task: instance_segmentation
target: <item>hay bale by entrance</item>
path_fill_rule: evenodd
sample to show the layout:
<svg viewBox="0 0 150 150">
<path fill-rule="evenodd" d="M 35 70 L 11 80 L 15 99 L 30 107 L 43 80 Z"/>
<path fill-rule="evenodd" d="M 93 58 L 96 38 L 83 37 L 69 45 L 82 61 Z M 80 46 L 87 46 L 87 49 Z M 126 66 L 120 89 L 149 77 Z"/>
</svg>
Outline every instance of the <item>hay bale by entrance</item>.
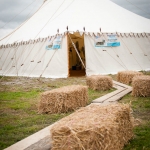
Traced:
<svg viewBox="0 0 150 150">
<path fill-rule="evenodd" d="M 141 75 L 143 76 L 137 76 L 133 78 L 132 87 L 133 85 L 132 95 L 137 97 L 140 96 L 146 97 L 150 96 L 150 76 L 146 75 Z"/>
<path fill-rule="evenodd" d="M 111 89 L 113 85 L 112 78 L 108 76 L 96 75 L 92 75 L 94 76 L 90 76 L 86 78 L 86 82 L 89 87 L 90 88 L 94 90 L 107 90 Z"/>
<path fill-rule="evenodd" d="M 117 77 L 117 81 L 120 82 L 124 83 L 125 84 L 131 84 L 132 82 L 133 77 L 141 75 L 143 75 L 143 73 L 135 71 L 120 71 L 119 73 L 118 71 Z"/>
<path fill-rule="evenodd" d="M 101 106 L 93 104 L 89 106 L 78 110 L 76 112 L 64 118 L 57 122 L 57 124 L 53 126 L 51 130 L 50 129 L 52 140 L 52 150 L 105 150 L 121 150 L 128 141 L 132 138 L 133 134 L 132 130 L 133 128 L 132 122 L 132 118 L 130 115 L 130 109 L 129 105 L 116 104 L 105 106 Z"/>
<path fill-rule="evenodd" d="M 47 91 L 41 94 L 41 99 L 38 107 L 39 113 L 63 113 L 67 112 L 72 111 L 79 108 L 80 107 L 86 106 L 88 102 L 88 90 L 87 86 L 77 85 L 70 85 L 72 86 L 67 86 L 60 88 L 49 91 Z"/>
</svg>

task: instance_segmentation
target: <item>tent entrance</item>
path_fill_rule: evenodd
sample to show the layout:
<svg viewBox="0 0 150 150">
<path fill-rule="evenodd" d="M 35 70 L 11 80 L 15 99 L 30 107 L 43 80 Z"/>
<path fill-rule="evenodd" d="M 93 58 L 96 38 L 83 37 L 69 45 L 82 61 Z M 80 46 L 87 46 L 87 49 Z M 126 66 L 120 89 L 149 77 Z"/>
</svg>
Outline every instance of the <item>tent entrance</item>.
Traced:
<svg viewBox="0 0 150 150">
<path fill-rule="evenodd" d="M 84 39 L 84 35 L 81 36 L 79 33 L 75 33 L 73 34 L 69 33 L 68 38 L 68 45 L 69 61 L 69 75 L 70 77 L 75 76 L 85 76 L 86 72 L 85 74 L 85 52 Z M 74 42 L 75 46 L 74 48 L 73 44 Z M 78 55 L 77 53 L 78 50 Z M 76 50 L 75 48 L 76 46 Z"/>
</svg>

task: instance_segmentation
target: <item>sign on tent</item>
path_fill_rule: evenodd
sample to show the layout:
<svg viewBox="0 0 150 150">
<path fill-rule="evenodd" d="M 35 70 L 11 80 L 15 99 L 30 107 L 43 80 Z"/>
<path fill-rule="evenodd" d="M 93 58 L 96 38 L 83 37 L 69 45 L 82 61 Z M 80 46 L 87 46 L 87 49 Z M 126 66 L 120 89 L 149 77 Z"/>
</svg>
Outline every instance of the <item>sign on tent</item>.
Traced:
<svg viewBox="0 0 150 150">
<path fill-rule="evenodd" d="M 46 50 L 51 50 L 60 49 L 61 48 L 62 36 L 58 36 L 54 39 L 52 39 L 48 40 L 48 43 L 46 47 Z"/>
<path fill-rule="evenodd" d="M 99 36 L 95 36 L 95 47 L 115 47 L 120 46 L 120 42 L 117 41 L 117 38 L 115 34 L 109 34 L 108 33 L 107 38 L 106 40 L 104 37 Z"/>
</svg>

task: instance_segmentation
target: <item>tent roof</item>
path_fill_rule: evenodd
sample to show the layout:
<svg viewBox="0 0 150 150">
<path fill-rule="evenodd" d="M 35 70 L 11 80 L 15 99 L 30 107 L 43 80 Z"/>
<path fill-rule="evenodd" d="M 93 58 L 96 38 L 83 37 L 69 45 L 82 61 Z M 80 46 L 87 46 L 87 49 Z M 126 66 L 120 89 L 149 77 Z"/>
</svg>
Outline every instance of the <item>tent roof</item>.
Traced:
<svg viewBox="0 0 150 150">
<path fill-rule="evenodd" d="M 100 32 L 100 27 L 103 32 L 115 32 L 128 33 L 132 32 L 137 33 L 150 32 L 150 20 L 135 14 L 123 8 L 108 0 L 47 0 L 41 7 L 30 19 L 25 22 L 10 35 L 0 41 L 0 45 L 5 44 L 16 42 L 25 41 L 32 39 L 42 38 L 44 37 L 51 36 L 56 34 L 58 28 L 60 33 L 64 33 L 66 30 L 67 25 L 70 31 L 83 31 L 83 27 L 85 27 L 86 32 Z"/>
</svg>

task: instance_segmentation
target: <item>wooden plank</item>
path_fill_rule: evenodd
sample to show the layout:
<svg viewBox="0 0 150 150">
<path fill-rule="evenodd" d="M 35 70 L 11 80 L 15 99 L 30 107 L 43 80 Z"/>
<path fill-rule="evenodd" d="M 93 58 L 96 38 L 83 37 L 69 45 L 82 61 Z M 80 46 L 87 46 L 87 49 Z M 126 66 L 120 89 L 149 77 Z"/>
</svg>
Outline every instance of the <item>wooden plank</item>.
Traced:
<svg viewBox="0 0 150 150">
<path fill-rule="evenodd" d="M 58 123 L 56 121 L 55 123 L 35 133 L 20 141 L 10 146 L 3 150 L 31 150 L 32 147 L 34 147 L 33 150 L 38 150 L 41 148 L 39 148 L 42 143 L 48 144 L 44 146 L 46 148 L 42 148 L 42 150 L 47 150 L 48 147 L 50 150 L 51 145 L 51 141 L 52 143 L 50 136 L 51 136 L 50 134 L 50 130 L 52 127 L 53 126 Z M 48 141 L 49 139 L 49 143 L 46 142 Z M 48 138 L 48 140 L 46 139 Z"/>
<path fill-rule="evenodd" d="M 108 94 L 96 99 L 91 102 L 93 103 L 102 103 L 108 99 L 121 92 L 125 90 L 127 90 L 123 88 L 118 90 L 117 90 Z"/>
<path fill-rule="evenodd" d="M 122 87 L 128 88 L 132 87 L 125 84 L 118 82 L 113 80 L 113 83 Z"/>
<path fill-rule="evenodd" d="M 119 90 L 120 89 L 128 89 L 125 87 L 123 87 L 116 84 L 114 84 L 113 87 Z"/>
<path fill-rule="evenodd" d="M 105 101 L 111 102 L 116 101 L 118 101 L 119 100 L 127 94 L 131 92 L 132 90 L 132 88 L 128 89 L 127 89 L 123 91 L 112 97 Z"/>
</svg>

